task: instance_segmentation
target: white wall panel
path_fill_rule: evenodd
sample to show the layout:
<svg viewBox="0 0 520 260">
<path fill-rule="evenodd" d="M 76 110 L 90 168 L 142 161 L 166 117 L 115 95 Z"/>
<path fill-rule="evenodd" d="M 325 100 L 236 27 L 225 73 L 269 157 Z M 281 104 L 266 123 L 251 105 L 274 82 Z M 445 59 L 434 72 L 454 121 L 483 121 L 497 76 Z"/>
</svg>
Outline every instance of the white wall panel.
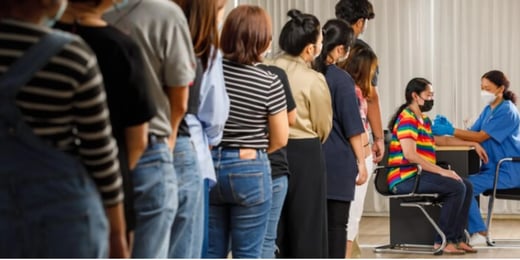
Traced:
<svg viewBox="0 0 520 260">
<path fill-rule="evenodd" d="M 413 77 L 425 77 L 432 81 L 435 93 L 435 106 L 430 115 L 443 114 L 452 120 L 456 126 L 463 127 L 464 119 L 477 117 L 483 106 L 479 101 L 480 93 L 480 76 L 491 69 L 503 70 L 509 76 L 512 91 L 520 95 L 520 14 L 520 1 L 516 0 L 371 0 L 376 14 L 376 18 L 369 22 L 368 29 L 362 37 L 373 47 L 379 58 L 380 70 L 379 88 L 384 126 L 396 108 L 404 102 L 404 90 L 407 82 Z M 316 15 L 323 25 L 326 20 L 334 17 L 334 6 L 338 0 L 228 0 L 238 4 L 251 4 L 260 5 L 268 11 L 273 21 L 273 54 L 278 52 L 278 35 L 284 23 L 288 20 L 287 11 L 292 8 Z M 372 194 L 367 199 L 367 211 L 381 212 L 386 211 L 388 207 Z M 515 202 L 498 203 L 497 208 L 499 212 L 520 213 L 520 204 Z"/>
</svg>

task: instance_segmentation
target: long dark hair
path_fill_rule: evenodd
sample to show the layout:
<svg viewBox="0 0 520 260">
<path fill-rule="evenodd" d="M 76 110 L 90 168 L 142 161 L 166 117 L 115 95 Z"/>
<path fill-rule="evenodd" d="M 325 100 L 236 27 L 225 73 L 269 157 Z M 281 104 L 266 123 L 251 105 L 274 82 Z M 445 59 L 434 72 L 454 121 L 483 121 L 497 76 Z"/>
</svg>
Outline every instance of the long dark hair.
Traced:
<svg viewBox="0 0 520 260">
<path fill-rule="evenodd" d="M 319 38 L 320 28 L 320 22 L 313 14 L 302 14 L 299 10 L 293 9 L 286 14 L 291 18 L 283 27 L 279 39 L 279 45 L 282 50 L 293 56 L 299 56 L 308 44 L 315 44 Z"/>
<path fill-rule="evenodd" d="M 347 60 L 338 64 L 338 68 L 339 67 L 347 71 L 351 76 L 354 80 L 357 86 L 361 89 L 362 93 L 365 98 L 370 96 L 371 92 L 372 70 L 376 68 L 378 60 L 376 55 L 371 48 L 368 48 L 363 44 L 357 41 L 351 49 Z"/>
<path fill-rule="evenodd" d="M 414 93 L 418 94 L 418 95 L 426 89 L 428 85 L 431 85 L 431 82 L 424 78 L 412 78 L 408 83 L 406 87 L 405 94 L 406 103 L 402 104 L 397 110 L 394 114 L 389 122 L 388 127 L 388 128 L 391 132 L 397 119 L 399 115 L 407 106 L 411 104 L 413 100 L 412 93 Z"/>
<path fill-rule="evenodd" d="M 323 46 L 319 55 L 313 62 L 313 68 L 317 71 L 326 74 L 327 68 L 326 60 L 328 55 L 332 50 L 338 46 L 344 46 L 346 52 L 353 43 L 354 39 L 354 34 L 353 30 L 345 21 L 338 19 L 332 19 L 327 21 L 322 30 L 323 34 Z"/>
<path fill-rule="evenodd" d="M 217 53 L 216 49 L 219 48 L 219 34 L 217 26 L 217 0 L 174 0 L 183 10 L 188 22 L 195 54 L 201 61 L 204 72 L 211 66 L 212 62 L 215 58 Z"/>
<path fill-rule="evenodd" d="M 504 73 L 498 70 L 493 70 L 484 74 L 481 78 L 485 78 L 487 79 L 493 83 L 498 87 L 504 86 L 504 90 L 503 97 L 505 100 L 509 100 L 516 105 L 516 102 L 517 98 L 515 93 L 510 90 L 509 91 L 510 83 L 510 82 Z"/>
</svg>

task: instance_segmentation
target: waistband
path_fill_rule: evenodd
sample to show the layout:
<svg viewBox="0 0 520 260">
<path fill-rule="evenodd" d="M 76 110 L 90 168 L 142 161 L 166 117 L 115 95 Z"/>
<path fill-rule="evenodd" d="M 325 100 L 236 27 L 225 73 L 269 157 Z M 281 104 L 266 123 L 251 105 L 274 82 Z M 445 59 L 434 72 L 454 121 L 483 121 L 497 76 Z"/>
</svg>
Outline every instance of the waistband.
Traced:
<svg viewBox="0 0 520 260">
<path fill-rule="evenodd" d="M 153 134 L 149 134 L 148 137 L 148 145 L 163 144 L 168 144 L 168 137 L 166 136 L 161 136 Z"/>
</svg>

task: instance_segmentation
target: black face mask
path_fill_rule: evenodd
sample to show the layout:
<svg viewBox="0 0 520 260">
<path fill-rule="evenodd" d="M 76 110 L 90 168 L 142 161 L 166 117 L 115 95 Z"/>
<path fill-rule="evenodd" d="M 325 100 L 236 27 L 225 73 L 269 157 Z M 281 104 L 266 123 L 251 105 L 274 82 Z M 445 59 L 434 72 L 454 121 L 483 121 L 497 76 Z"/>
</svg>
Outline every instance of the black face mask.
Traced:
<svg viewBox="0 0 520 260">
<path fill-rule="evenodd" d="M 422 112 L 426 112 L 430 111 L 433 107 L 434 103 L 434 100 L 424 100 L 424 104 L 423 105 L 419 105 L 420 111 Z"/>
</svg>

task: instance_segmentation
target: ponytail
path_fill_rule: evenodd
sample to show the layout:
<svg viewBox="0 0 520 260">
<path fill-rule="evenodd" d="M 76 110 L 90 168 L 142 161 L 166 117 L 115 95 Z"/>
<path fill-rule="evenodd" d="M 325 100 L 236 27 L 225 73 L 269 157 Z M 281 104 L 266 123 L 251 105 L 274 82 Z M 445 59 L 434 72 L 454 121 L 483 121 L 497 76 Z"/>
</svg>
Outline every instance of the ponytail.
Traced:
<svg viewBox="0 0 520 260">
<path fill-rule="evenodd" d="M 393 129 L 398 117 L 400 114 L 408 105 L 409 104 L 405 103 L 401 105 L 394 114 L 389 122 L 388 126 L 387 126 L 389 131 L 392 132 Z"/>
<path fill-rule="evenodd" d="M 517 97 L 515 93 L 510 90 L 506 90 L 503 94 L 503 98 L 506 100 L 508 100 L 512 102 L 512 103 L 516 105 L 516 103 Z"/>
</svg>

